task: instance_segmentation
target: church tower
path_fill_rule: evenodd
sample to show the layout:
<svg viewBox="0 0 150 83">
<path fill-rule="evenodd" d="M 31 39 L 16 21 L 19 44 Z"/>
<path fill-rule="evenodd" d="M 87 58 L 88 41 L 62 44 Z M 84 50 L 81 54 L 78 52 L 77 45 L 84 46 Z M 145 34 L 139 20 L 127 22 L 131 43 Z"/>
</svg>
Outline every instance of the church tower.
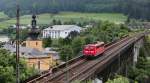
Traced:
<svg viewBox="0 0 150 83">
<path fill-rule="evenodd" d="M 40 31 L 37 27 L 36 15 L 34 15 L 32 16 L 32 20 L 31 24 L 32 26 L 29 31 L 28 36 L 29 36 L 27 40 L 25 42 L 26 47 L 33 48 L 38 49 L 36 50 L 42 51 L 43 49 L 42 45 L 43 47 L 42 40 L 38 39 L 38 37 L 40 33 Z"/>
</svg>

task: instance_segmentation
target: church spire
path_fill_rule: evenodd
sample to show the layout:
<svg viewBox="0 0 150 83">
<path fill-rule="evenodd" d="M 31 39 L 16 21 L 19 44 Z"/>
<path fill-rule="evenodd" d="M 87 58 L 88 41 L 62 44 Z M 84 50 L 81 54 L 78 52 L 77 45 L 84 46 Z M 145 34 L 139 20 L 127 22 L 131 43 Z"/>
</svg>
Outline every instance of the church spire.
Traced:
<svg viewBox="0 0 150 83">
<path fill-rule="evenodd" d="M 36 15 L 33 15 L 32 17 L 32 21 L 31 25 L 32 23 L 32 28 L 34 28 L 35 29 L 37 25 L 36 20 Z"/>
<path fill-rule="evenodd" d="M 32 26 L 29 32 L 29 39 L 32 40 L 37 40 L 40 33 L 40 31 L 41 30 L 37 29 L 37 26 L 36 15 L 32 15 L 32 19 L 31 24 Z"/>
</svg>

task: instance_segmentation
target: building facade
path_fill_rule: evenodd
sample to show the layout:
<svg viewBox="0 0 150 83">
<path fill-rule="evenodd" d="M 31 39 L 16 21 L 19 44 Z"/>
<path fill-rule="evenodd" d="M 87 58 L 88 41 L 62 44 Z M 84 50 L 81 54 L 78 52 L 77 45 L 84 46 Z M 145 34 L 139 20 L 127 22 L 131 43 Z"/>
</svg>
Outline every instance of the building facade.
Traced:
<svg viewBox="0 0 150 83">
<path fill-rule="evenodd" d="M 25 47 L 37 49 L 37 50 L 42 51 L 43 50 L 43 46 L 42 48 L 43 44 L 42 40 L 27 40 L 22 43 L 26 46 Z"/>
<path fill-rule="evenodd" d="M 59 61 L 60 60 L 54 59 L 53 55 L 49 55 L 45 56 L 41 55 L 43 56 L 36 56 L 38 57 L 33 56 L 35 57 L 30 57 L 24 58 L 27 63 L 27 66 L 30 67 L 37 69 L 41 71 L 44 71 L 49 69 L 57 65 Z"/>
<path fill-rule="evenodd" d="M 60 38 L 65 38 L 69 35 L 71 31 L 77 31 L 79 34 L 81 30 L 81 27 L 74 25 L 54 25 L 54 26 L 46 28 L 47 29 L 44 29 L 42 33 L 43 33 L 43 38 L 48 38 L 49 37 L 57 39 Z"/>
</svg>

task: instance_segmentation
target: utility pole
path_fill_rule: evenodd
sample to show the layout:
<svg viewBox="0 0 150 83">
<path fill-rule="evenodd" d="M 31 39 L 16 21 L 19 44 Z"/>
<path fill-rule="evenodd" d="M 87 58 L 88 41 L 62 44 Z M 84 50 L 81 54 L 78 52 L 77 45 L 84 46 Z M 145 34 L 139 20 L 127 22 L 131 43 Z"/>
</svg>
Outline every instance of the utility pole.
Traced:
<svg viewBox="0 0 150 83">
<path fill-rule="evenodd" d="M 19 83 L 20 81 L 19 76 L 20 78 L 19 73 L 19 21 L 20 21 L 19 17 L 20 13 L 19 15 L 20 9 L 19 8 L 19 4 L 17 4 L 17 13 L 16 17 L 17 21 L 16 26 L 16 83 Z"/>
</svg>

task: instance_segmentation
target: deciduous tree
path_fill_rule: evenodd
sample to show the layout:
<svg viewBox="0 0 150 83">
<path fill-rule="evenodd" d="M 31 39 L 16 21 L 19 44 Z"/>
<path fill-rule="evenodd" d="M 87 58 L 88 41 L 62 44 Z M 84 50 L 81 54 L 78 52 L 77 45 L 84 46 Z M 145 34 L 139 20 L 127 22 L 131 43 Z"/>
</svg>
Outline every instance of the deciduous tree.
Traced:
<svg viewBox="0 0 150 83">
<path fill-rule="evenodd" d="M 0 49 L 0 79 L 1 83 L 15 83 L 16 81 L 16 60 L 15 55 L 6 50 L 2 49 Z M 20 80 L 24 80 L 28 78 L 29 76 L 33 76 L 32 75 L 37 73 L 38 72 L 34 69 L 32 68 L 27 68 L 26 62 L 24 61 L 25 60 L 21 58 L 20 61 L 20 67 L 19 65 L 20 71 Z"/>
<path fill-rule="evenodd" d="M 51 47 L 52 41 L 51 37 L 47 37 L 49 38 L 45 38 L 44 37 L 43 42 L 44 47 Z"/>
</svg>

